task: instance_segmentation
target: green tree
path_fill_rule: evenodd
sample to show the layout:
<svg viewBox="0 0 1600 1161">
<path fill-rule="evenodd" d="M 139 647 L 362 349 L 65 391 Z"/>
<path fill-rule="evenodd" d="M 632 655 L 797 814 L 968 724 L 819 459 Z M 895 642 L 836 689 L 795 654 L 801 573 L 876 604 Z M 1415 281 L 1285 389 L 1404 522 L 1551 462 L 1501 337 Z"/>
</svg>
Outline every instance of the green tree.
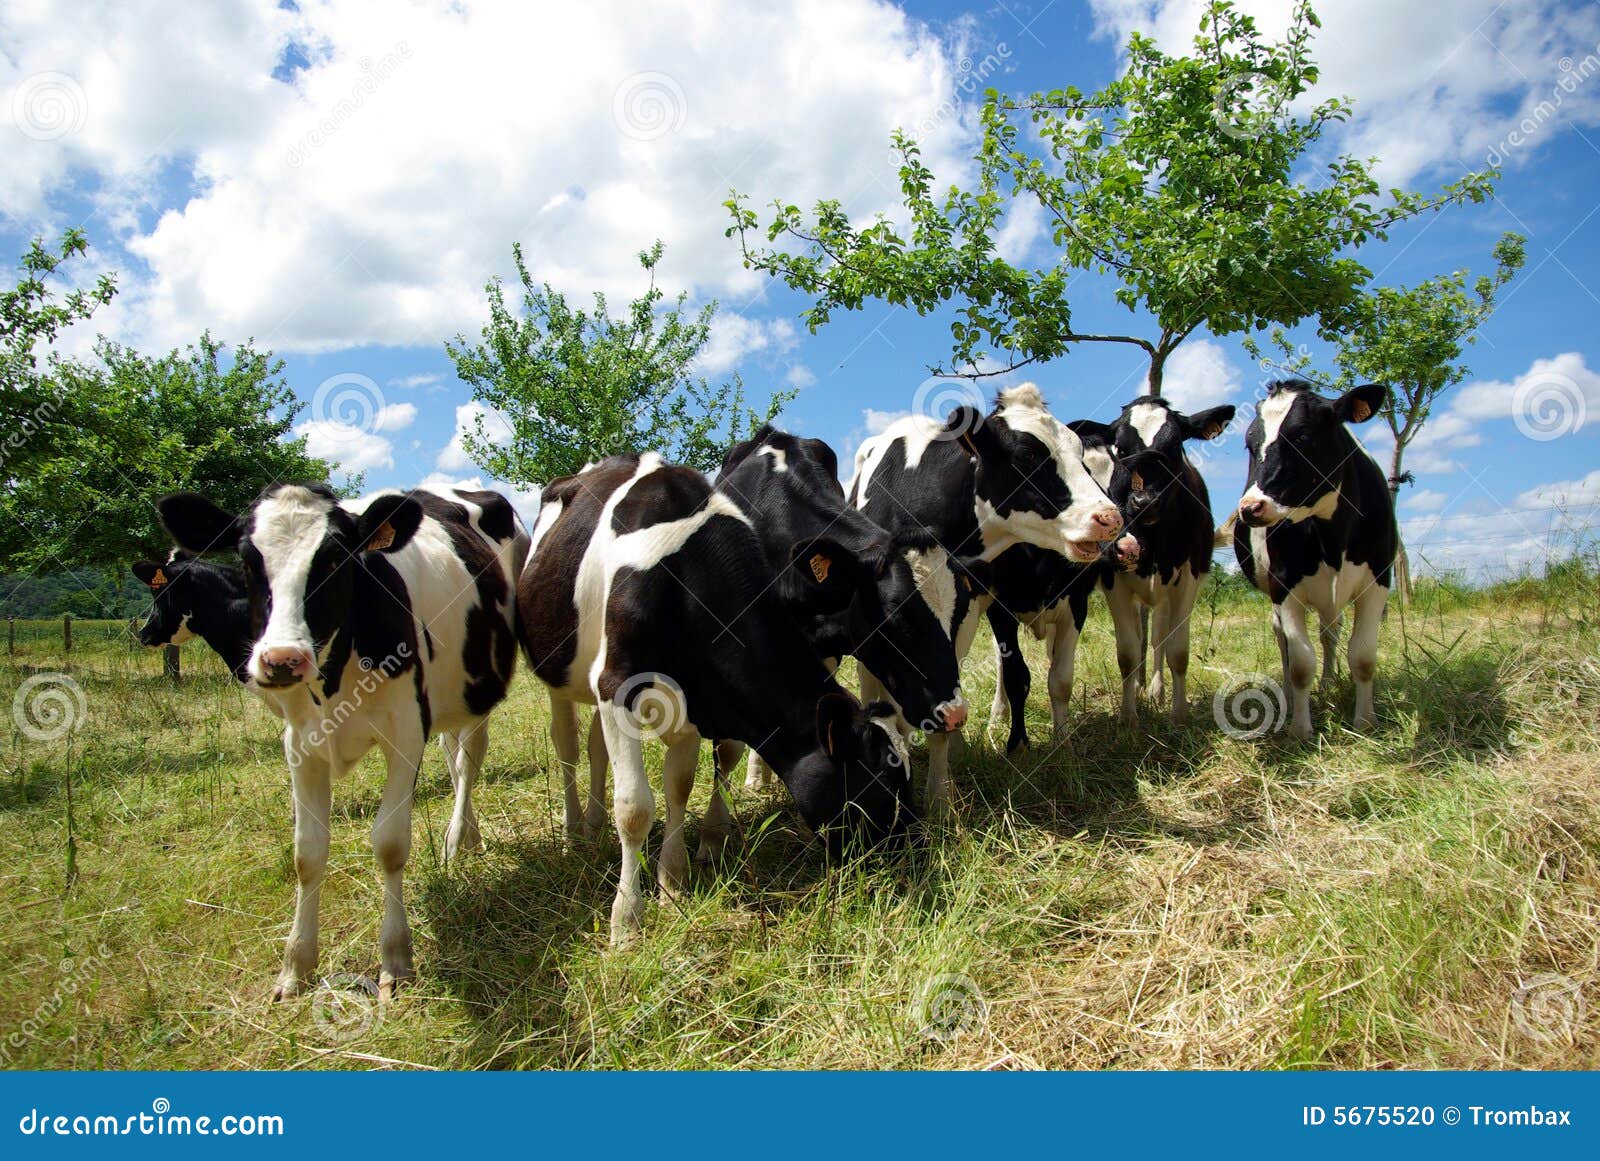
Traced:
<svg viewBox="0 0 1600 1161">
<path fill-rule="evenodd" d="M 927 312 L 956 302 L 949 372 L 978 376 L 990 349 L 1004 356 L 1005 370 L 1061 355 L 1075 342 L 1132 344 L 1149 357 L 1148 388 L 1157 393 L 1168 356 L 1199 326 L 1221 336 L 1309 319 L 1335 329 L 1370 274 L 1349 252 L 1424 211 L 1489 197 L 1495 173 L 1472 174 L 1430 196 L 1395 189 L 1384 197 L 1366 161 L 1338 156 L 1316 174 L 1295 175 L 1329 127 L 1349 117 L 1349 103 L 1331 98 L 1300 114 L 1290 105 L 1318 79 L 1309 44 L 1317 19 L 1308 4 L 1297 4 L 1285 40 L 1272 44 L 1228 0 L 1212 0 L 1202 16 L 1192 56 L 1169 56 L 1143 35 L 1131 36 L 1126 72 L 1090 96 L 1068 86 L 1019 100 L 990 91 L 983 106 L 975 188 L 936 196 L 917 143 L 902 132 L 894 137 L 908 228 L 880 219 L 858 228 L 835 200 L 820 201 L 811 216 L 779 200 L 765 229 L 766 246 L 751 242 L 761 223 L 737 192 L 727 203 L 747 266 L 766 271 L 814 300 L 804 316 L 814 332 L 837 309 L 858 309 L 871 298 Z M 1081 333 L 1072 326 L 1067 289 L 1074 269 L 1112 275 L 1120 304 L 1152 316 L 1144 333 Z M 1015 265 L 997 253 L 997 228 L 1024 205 L 1037 205 L 1050 225 L 1060 259 L 1035 268 Z"/>
<path fill-rule="evenodd" d="M 224 345 L 207 334 L 185 350 L 151 357 L 101 338 L 94 360 L 54 360 L 45 384 L 62 405 L 46 422 L 42 434 L 48 453 L 37 457 L 26 473 L 10 476 L 0 486 L 0 558 L 8 569 L 99 567 L 119 571 L 132 558 L 162 551 L 170 544 L 158 521 L 153 501 L 166 492 L 183 489 L 201 490 L 225 507 L 242 508 L 267 484 L 279 480 L 325 481 L 330 465 L 305 453 L 305 439 L 290 437 L 294 417 L 302 408 L 283 378 L 283 362 L 246 342 L 224 359 Z"/>
<path fill-rule="evenodd" d="M 10 475 L 25 471 L 29 460 L 40 445 L 39 432 L 60 409 L 59 401 L 46 385 L 38 364 L 42 347 L 47 348 L 64 328 L 90 317 L 96 308 L 109 302 L 116 292 L 114 275 L 102 274 L 93 287 L 76 289 L 60 297 L 50 280 L 63 265 L 86 254 L 90 246 L 82 229 L 70 229 L 64 235 L 57 251 L 49 251 L 37 237 L 20 261 L 20 277 L 14 289 L 0 290 L 0 468 Z"/>
<path fill-rule="evenodd" d="M 746 407 L 740 377 L 715 386 L 694 374 L 694 362 L 706 344 L 718 304 L 713 301 L 691 316 L 684 313 L 685 294 L 658 314 L 664 295 L 654 282 L 663 247 L 659 241 L 638 258 L 650 281 L 645 294 L 631 302 L 625 315 L 613 319 L 603 294 L 595 294 L 593 313 L 573 309 L 562 294 L 532 280 L 519 244 L 512 250 L 524 293 L 520 315 L 508 307 L 500 280 L 487 283 L 490 318 L 477 345 L 460 336 L 445 345 L 460 378 L 472 387 L 476 399 L 505 417 L 511 428 L 509 441 L 496 441 L 480 417 L 476 431 L 464 433 L 463 444 L 470 457 L 491 476 L 522 485 L 541 485 L 609 454 L 656 449 L 672 461 L 708 471 L 720 462 L 727 445 L 774 417 L 795 392 L 773 394 L 763 414 Z"/>
</svg>

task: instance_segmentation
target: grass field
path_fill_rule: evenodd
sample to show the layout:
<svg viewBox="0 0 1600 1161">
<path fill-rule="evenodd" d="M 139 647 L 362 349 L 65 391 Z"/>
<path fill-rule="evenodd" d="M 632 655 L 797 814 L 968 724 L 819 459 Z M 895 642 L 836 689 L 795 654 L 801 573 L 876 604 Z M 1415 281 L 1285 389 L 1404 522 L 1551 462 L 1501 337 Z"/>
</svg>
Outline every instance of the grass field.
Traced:
<svg viewBox="0 0 1600 1161">
<path fill-rule="evenodd" d="M 1231 680 L 1278 669 L 1262 598 L 1208 591 L 1195 612 L 1191 726 L 1175 731 L 1147 704 L 1137 732 L 1119 727 L 1108 617 L 1096 604 L 1079 651 L 1076 731 L 1064 746 L 1051 745 L 1036 644 L 1029 755 L 1009 763 L 982 736 L 992 682 L 985 631 L 967 684 L 977 723 L 956 766 L 957 817 L 906 858 L 826 868 L 781 795 L 738 796 L 745 848 L 720 869 L 699 868 L 689 897 L 650 907 L 642 942 L 618 953 L 605 946 L 618 846 L 563 851 L 559 786 L 541 690 L 525 673 L 496 717 L 478 802 L 487 850 L 446 869 L 439 862 L 450 797 L 441 754 L 431 748 L 420 785 L 408 887 L 419 979 L 381 1011 L 353 981 L 375 975 L 380 896 L 367 836 L 382 784 L 376 755 L 335 788 L 333 849 L 322 909 L 324 992 L 276 1006 L 267 1002 L 295 892 L 288 787 L 276 722 L 198 642 L 185 650 L 181 688 L 161 678 L 159 655 L 130 649 L 120 626 L 79 624 L 74 652 L 63 659 L 56 627 L 20 634 L 15 656 L 0 655 L 0 705 L 10 708 L 27 678 L 60 673 L 76 729 L 53 742 L 30 738 L 10 713 L 0 785 L 0 1062 L 9 1067 L 797 1067 L 920 1068 L 1593 1067 L 1600 1064 L 1600 593 L 1590 572 L 1473 593 L 1426 585 L 1405 615 L 1391 602 L 1378 676 L 1379 729 L 1350 733 L 1347 681 L 1316 698 L 1317 739 L 1234 739 L 1213 721 L 1212 694 Z M 703 809 L 710 779 L 707 753 L 690 813 Z"/>
</svg>

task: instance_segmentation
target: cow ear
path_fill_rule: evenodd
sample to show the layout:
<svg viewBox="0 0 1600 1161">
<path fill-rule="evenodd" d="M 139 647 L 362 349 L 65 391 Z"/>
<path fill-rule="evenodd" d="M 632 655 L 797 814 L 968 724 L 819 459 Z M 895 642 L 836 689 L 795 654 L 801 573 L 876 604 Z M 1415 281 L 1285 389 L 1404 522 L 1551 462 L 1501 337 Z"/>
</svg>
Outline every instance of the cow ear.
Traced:
<svg viewBox="0 0 1600 1161">
<path fill-rule="evenodd" d="M 951 568 L 966 591 L 975 596 L 988 592 L 993 582 L 993 564 L 978 555 L 960 557 L 950 556 Z"/>
<path fill-rule="evenodd" d="M 943 429 L 942 438 L 959 443 L 968 454 L 979 458 L 990 445 L 991 438 L 983 412 L 969 404 L 962 404 L 950 412 Z"/>
<path fill-rule="evenodd" d="M 156 591 L 169 581 L 164 571 L 164 565 L 158 563 L 146 561 L 137 561 L 131 567 L 132 573 L 139 581 Z"/>
<path fill-rule="evenodd" d="M 790 550 L 790 570 L 799 587 L 799 600 L 813 610 L 822 613 L 838 612 L 847 607 L 854 596 L 860 579 L 861 563 L 838 542 L 828 537 L 818 537 L 797 542 Z"/>
<path fill-rule="evenodd" d="M 854 731 L 856 719 L 861 710 L 859 703 L 845 691 L 825 693 L 818 701 L 816 707 L 816 726 L 818 742 L 830 757 L 837 761 L 842 761 L 854 756 L 859 751 Z"/>
<path fill-rule="evenodd" d="M 1334 402 L 1335 414 L 1342 423 L 1364 423 L 1389 403 L 1389 388 L 1380 384 L 1369 384 L 1352 388 Z"/>
<path fill-rule="evenodd" d="M 1118 463 L 1128 474 L 1129 486 L 1133 492 L 1163 489 L 1176 478 L 1173 465 L 1163 453 L 1145 450 L 1124 458 Z"/>
<path fill-rule="evenodd" d="M 1233 405 L 1223 405 L 1198 412 L 1183 418 L 1183 434 L 1185 439 L 1213 440 L 1219 437 L 1233 420 L 1236 410 Z"/>
<path fill-rule="evenodd" d="M 242 533 L 242 522 L 238 517 L 228 513 L 204 497 L 195 493 L 185 492 L 165 496 L 157 503 L 158 513 L 163 527 L 180 547 L 199 553 L 236 548 Z"/>
<path fill-rule="evenodd" d="M 411 539 L 420 525 L 423 514 L 420 504 L 409 494 L 390 494 L 377 497 L 359 517 L 358 538 L 364 551 L 392 553 L 404 547 Z"/>
<path fill-rule="evenodd" d="M 1088 419 L 1080 419 L 1067 422 L 1065 426 L 1079 436 L 1080 440 L 1092 440 L 1109 444 L 1113 442 L 1113 426 L 1104 423 Z"/>
</svg>

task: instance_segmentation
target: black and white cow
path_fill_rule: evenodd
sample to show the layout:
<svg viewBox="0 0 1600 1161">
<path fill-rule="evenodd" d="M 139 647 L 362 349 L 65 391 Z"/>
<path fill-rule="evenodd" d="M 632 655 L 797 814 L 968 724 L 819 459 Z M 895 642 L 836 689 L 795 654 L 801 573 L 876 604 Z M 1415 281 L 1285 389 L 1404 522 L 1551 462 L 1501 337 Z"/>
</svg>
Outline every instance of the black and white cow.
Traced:
<svg viewBox="0 0 1600 1161">
<path fill-rule="evenodd" d="M 925 528 L 951 553 L 994 560 L 1013 545 L 1030 544 L 1084 564 L 1096 562 L 1104 542 L 1117 538 L 1122 516 L 1084 465 L 1082 441 L 1050 414 L 1036 385 L 1026 384 L 1000 392 L 995 409 L 987 417 L 968 405 L 955 409 L 943 424 L 927 416 L 906 416 L 861 445 L 848 491 L 851 502 L 885 529 Z M 929 736 L 929 804 L 942 807 L 948 796 L 948 735 L 938 734 Z M 966 657 L 988 599 L 974 599 L 955 639 L 957 659 Z M 863 693 L 876 688 L 875 676 L 864 672 Z"/>
<path fill-rule="evenodd" d="M 248 598 L 243 571 L 239 566 L 208 561 L 178 548 L 163 562 L 138 561 L 131 566 L 132 574 L 151 590 L 151 610 L 137 634 L 142 645 L 155 648 L 182 644 L 199 637 L 221 657 L 239 682 L 249 684 L 248 663 L 253 642 Z"/>
<path fill-rule="evenodd" d="M 687 876 L 684 817 L 701 738 L 742 741 L 761 755 L 790 789 L 802 816 L 833 852 L 900 839 L 912 822 L 908 760 L 885 705 L 864 707 L 839 686 L 776 591 L 750 515 L 730 496 L 713 490 L 702 474 L 646 454 L 615 457 L 545 487 L 531 555 L 519 581 L 517 606 L 521 640 L 531 666 L 550 691 L 553 739 L 568 783 L 574 780 L 577 749 L 576 703 L 592 703 L 615 774 L 614 814 L 622 849 L 621 873 L 612 911 L 611 938 L 620 944 L 639 932 L 643 910 L 639 858 L 654 817 L 654 798 L 643 763 L 641 726 L 653 730 L 668 746 L 662 774 L 668 813 L 657 879 L 668 894 L 683 889 Z M 853 597 L 852 568 L 841 547 L 811 539 L 795 546 L 786 583 L 797 583 L 819 610 L 842 607 Z M 729 821 L 719 786 L 704 828 L 724 832 Z"/>
<path fill-rule="evenodd" d="M 1330 678 L 1343 610 L 1355 609 L 1347 660 L 1356 691 L 1355 726 L 1365 729 L 1374 721 L 1372 693 L 1379 633 L 1397 551 L 1398 535 L 1392 499 L 1382 471 L 1344 425 L 1368 420 L 1388 402 L 1388 389 L 1380 384 L 1355 387 L 1336 399 L 1323 398 L 1303 379 L 1272 382 L 1247 432 L 1248 474 L 1234 529 L 1235 552 L 1242 572 L 1272 600 L 1274 625 L 1292 703 L 1291 732 L 1302 739 L 1312 735 L 1309 690 L 1317 659 L 1307 624 L 1309 610 L 1318 612 L 1323 648 L 1323 680 Z"/>
<path fill-rule="evenodd" d="M 387 777 L 372 835 L 384 888 L 384 916 L 380 938 L 380 996 L 413 973 L 412 945 L 401 883 L 410 848 L 412 798 L 427 739 L 434 730 L 459 734 L 457 809 L 446 842 L 450 852 L 474 840 L 475 819 L 459 814 L 483 761 L 486 715 L 503 699 L 516 660 L 512 582 L 528 542 L 510 503 L 494 492 L 388 492 L 344 502 L 323 486 L 273 485 L 242 514 L 230 514 L 193 492 L 168 496 L 158 505 L 163 523 L 180 547 L 195 553 L 236 549 L 242 562 L 253 639 L 244 673 L 285 722 L 284 747 L 295 799 L 296 910 L 274 996 L 299 994 L 314 982 L 318 951 L 318 904 L 328 856 L 331 785 L 376 745 L 386 757 Z"/>
<path fill-rule="evenodd" d="M 930 734 L 960 728 L 967 716 L 953 640 L 975 592 L 982 592 L 989 567 L 982 560 L 954 558 L 921 527 L 889 533 L 848 503 L 838 479 L 837 457 L 824 441 L 793 436 L 766 426 L 728 451 L 715 486 L 747 512 L 761 540 L 780 596 L 788 603 L 817 654 L 830 661 L 851 654 L 878 679 L 906 717 Z M 792 576 L 791 557 L 795 545 L 807 542 L 826 546 L 852 596 L 843 608 L 818 610 L 810 587 Z M 752 758 L 751 784 L 760 785 L 759 763 Z"/>
<path fill-rule="evenodd" d="M 1135 724 L 1138 686 L 1145 670 L 1145 631 L 1143 610 L 1149 610 L 1152 663 L 1149 690 L 1156 702 L 1162 699 L 1164 669 L 1170 669 L 1172 680 L 1170 722 L 1182 726 L 1187 716 L 1186 681 L 1189 652 L 1189 617 L 1204 577 L 1211 567 L 1215 536 L 1206 484 L 1183 450 L 1187 440 L 1216 440 L 1234 419 L 1235 407 L 1224 405 L 1185 415 L 1158 396 L 1144 396 L 1126 405 L 1118 419 L 1108 426 L 1083 420 L 1070 424 L 1088 443 L 1092 441 L 1108 449 L 1118 465 L 1110 490 L 1125 520 L 1125 535 L 1136 542 L 1125 554 L 1132 567 L 1105 571 L 1102 578 L 1113 622 L 1122 687 L 1122 721 Z"/>
</svg>

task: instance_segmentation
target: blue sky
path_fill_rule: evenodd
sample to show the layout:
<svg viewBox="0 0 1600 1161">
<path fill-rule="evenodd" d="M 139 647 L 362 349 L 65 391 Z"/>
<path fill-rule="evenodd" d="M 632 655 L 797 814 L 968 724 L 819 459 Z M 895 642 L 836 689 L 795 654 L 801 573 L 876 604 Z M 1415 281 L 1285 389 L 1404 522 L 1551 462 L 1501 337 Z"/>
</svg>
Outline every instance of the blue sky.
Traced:
<svg viewBox="0 0 1600 1161">
<path fill-rule="evenodd" d="M 1178 48 L 1193 29 L 1195 0 L 892 5 L 866 0 L 744 6 L 728 3 L 550 6 L 223 3 L 182 12 L 181 39 L 171 21 L 109 5 L 89 14 L 21 0 L 0 17 L 0 89 L 7 93 L 6 168 L 0 175 L 0 251 L 19 255 L 29 236 L 83 223 L 95 246 L 92 267 L 119 271 L 120 299 L 69 345 L 83 350 L 98 329 L 150 349 L 184 343 L 205 327 L 229 342 L 251 337 L 283 354 L 315 445 L 382 486 L 478 475 L 451 442 L 471 400 L 443 352 L 444 339 L 479 325 L 486 277 L 509 274 L 511 242 L 522 241 L 535 272 L 577 296 L 604 289 L 619 303 L 642 287 L 633 255 L 659 236 L 667 245 L 663 284 L 723 306 L 706 370 L 714 379 L 738 371 L 753 394 L 799 384 L 784 425 L 831 441 L 846 459 L 866 433 L 904 410 L 948 347 L 947 322 L 873 304 L 808 335 L 795 296 L 741 269 L 719 204 L 733 185 L 757 201 L 840 196 L 859 215 L 894 207 L 888 131 L 899 124 L 921 135 L 936 173 L 959 180 L 974 136 L 973 110 L 984 83 L 1019 92 L 1070 84 L 1089 89 L 1114 75 L 1128 30 L 1139 28 Z M 1566 526 L 1593 524 L 1600 482 L 1600 9 L 1580 4 L 1354 0 L 1322 4 L 1322 95 L 1351 95 L 1357 113 L 1335 145 L 1380 158 L 1383 180 L 1425 190 L 1502 158 L 1505 172 L 1496 201 L 1407 224 L 1361 255 L 1382 283 L 1409 283 L 1458 267 L 1487 270 L 1494 241 L 1507 228 L 1529 236 L 1528 264 L 1470 352 L 1473 375 L 1435 415 L 1400 510 L 1413 554 L 1426 566 L 1495 576 L 1541 558 Z M 1140 389 L 1145 362 L 1132 348 L 1091 344 L 1029 371 L 1061 418 L 1109 417 Z M 1266 376 L 1233 338 L 1197 334 L 1169 367 L 1169 393 L 1194 409 L 1222 401 L 1248 408 Z M 1071 288 L 1076 327 L 1149 333 L 1149 322 L 1114 303 L 1107 280 L 1083 274 Z M 1236 433 L 1208 452 L 1203 466 L 1220 512 L 1244 484 L 1242 440 Z M 1014 256 L 1049 261 L 1049 236 L 1019 215 L 1007 240 Z M 1242 5 L 1278 28 L 1287 5 L 1264 0 Z"/>
</svg>

